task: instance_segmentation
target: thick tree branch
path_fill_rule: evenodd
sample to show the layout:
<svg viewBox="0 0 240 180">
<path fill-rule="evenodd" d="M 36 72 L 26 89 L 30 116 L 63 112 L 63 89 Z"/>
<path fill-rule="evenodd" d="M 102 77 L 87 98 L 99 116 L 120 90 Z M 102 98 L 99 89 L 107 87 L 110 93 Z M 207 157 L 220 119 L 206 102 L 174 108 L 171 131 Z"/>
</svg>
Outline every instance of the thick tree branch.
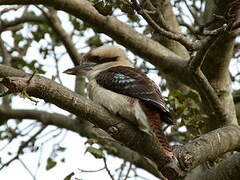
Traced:
<svg viewBox="0 0 240 180">
<path fill-rule="evenodd" d="M 215 91 L 208 81 L 204 74 L 202 73 L 201 68 L 202 65 L 209 50 L 214 43 L 220 37 L 218 36 L 207 37 L 206 40 L 202 45 L 202 48 L 198 51 L 196 55 L 189 63 L 188 69 L 193 76 L 192 76 L 196 86 L 197 86 L 202 96 L 207 98 L 206 99 L 208 100 L 208 104 L 213 111 L 216 116 L 220 121 L 225 123 L 232 122 L 232 121 L 228 119 L 227 114 L 220 101 Z"/>
<path fill-rule="evenodd" d="M 25 109 L 12 110 L 0 109 L 1 120 L 4 119 L 4 120 L 13 118 L 16 119 L 29 119 L 36 120 L 46 125 L 54 125 L 60 128 L 64 128 L 78 133 L 82 136 L 90 138 L 96 138 L 99 144 L 103 145 L 107 145 L 116 148 L 117 152 L 112 155 L 114 155 L 129 161 L 139 167 L 146 170 L 151 173 L 157 177 L 160 177 L 159 172 L 156 167 L 154 163 L 144 157 L 140 155 L 136 152 L 120 144 L 113 139 L 107 133 L 102 130 L 98 128 L 94 127 L 94 125 L 84 120 L 73 119 L 67 116 L 56 113 L 49 113 L 44 111 L 32 110 L 23 110 Z"/>
<path fill-rule="evenodd" d="M 234 105 L 231 93 L 231 81 L 229 75 L 229 63 L 232 57 L 234 44 L 234 37 L 231 35 L 235 32 L 226 32 L 211 46 L 205 58 L 205 60 L 202 66 L 202 70 L 204 74 L 213 88 L 217 95 L 220 101 L 222 106 L 226 113 L 230 121 L 224 122 L 220 120 L 220 119 L 216 117 L 214 118 L 215 115 L 211 116 L 212 109 L 208 107 L 203 107 L 206 114 L 209 114 L 210 119 L 206 123 L 207 131 L 214 129 L 221 126 L 225 123 L 230 124 L 237 124 L 236 114 L 234 110 Z M 206 1 L 206 5 L 203 17 L 205 22 L 213 22 L 209 27 L 208 25 L 209 30 L 215 29 L 221 27 L 224 23 L 228 23 L 232 27 L 232 23 L 233 19 L 228 19 L 225 21 L 212 21 L 216 16 L 225 18 L 229 15 L 235 15 L 233 16 L 239 15 L 239 12 L 231 12 L 231 14 L 228 14 L 229 10 L 233 8 L 237 10 L 239 7 L 231 3 L 235 0 L 230 0 L 226 1 L 219 1 L 218 3 L 215 1 Z M 207 101 L 206 97 L 203 101 Z"/>
<path fill-rule="evenodd" d="M 229 151 L 239 149 L 240 143 L 240 127 L 238 126 L 230 125 L 232 126 L 226 126 L 222 128 L 217 129 L 206 134 L 190 142 L 183 146 L 183 147 L 178 153 L 179 158 L 178 158 L 182 166 L 183 167 L 187 169 L 191 169 L 202 163 L 207 161 L 208 160 L 213 160 L 217 158 L 219 156 Z"/>
<path fill-rule="evenodd" d="M 197 175 L 194 179 L 195 180 L 235 180 L 239 179 L 240 175 L 240 153 L 237 153 L 224 160 L 220 163 L 214 167 L 208 170 Z"/>
</svg>

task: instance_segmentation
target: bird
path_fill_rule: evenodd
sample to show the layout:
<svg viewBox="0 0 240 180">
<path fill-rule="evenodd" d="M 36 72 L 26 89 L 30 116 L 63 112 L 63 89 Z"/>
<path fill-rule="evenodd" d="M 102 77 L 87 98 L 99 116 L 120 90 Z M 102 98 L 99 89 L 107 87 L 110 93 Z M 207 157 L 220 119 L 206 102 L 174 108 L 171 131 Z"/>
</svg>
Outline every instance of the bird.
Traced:
<svg viewBox="0 0 240 180">
<path fill-rule="evenodd" d="M 159 143 L 167 153 L 171 153 L 172 151 L 171 147 L 167 141 L 162 128 L 162 121 L 170 125 L 174 124 L 168 108 L 161 94 L 159 87 L 144 73 L 140 70 L 134 67 L 128 58 L 126 53 L 121 47 L 104 45 L 89 51 L 89 52 L 84 55 L 84 60 L 82 64 L 66 70 L 64 73 L 72 75 L 86 75 L 89 81 L 87 89 L 89 98 L 96 103 L 102 106 L 112 113 L 117 114 L 126 119 L 130 120 L 134 119 L 139 129 L 147 134 L 156 136 Z"/>
</svg>

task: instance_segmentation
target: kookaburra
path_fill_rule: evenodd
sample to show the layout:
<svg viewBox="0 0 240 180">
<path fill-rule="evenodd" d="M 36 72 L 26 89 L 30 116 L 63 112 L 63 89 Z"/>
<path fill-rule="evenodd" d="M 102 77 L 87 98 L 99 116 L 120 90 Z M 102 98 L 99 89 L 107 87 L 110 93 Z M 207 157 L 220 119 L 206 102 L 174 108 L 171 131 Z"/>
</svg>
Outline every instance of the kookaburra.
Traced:
<svg viewBox="0 0 240 180">
<path fill-rule="evenodd" d="M 111 112 L 119 115 L 126 119 L 135 119 L 139 128 L 143 131 L 149 134 L 154 134 L 158 139 L 161 146 L 167 151 L 171 152 L 171 149 L 166 140 L 163 132 L 161 123 L 164 122 L 169 124 L 173 124 L 170 114 L 161 94 L 158 86 L 142 72 L 134 67 L 127 57 L 123 49 L 113 46 L 102 46 L 92 50 L 84 56 L 85 61 L 82 64 L 71 69 L 66 70 L 64 73 L 78 75 L 86 74 L 89 81 L 88 86 L 88 92 L 89 98 L 93 100 L 96 103 L 101 105 Z"/>
</svg>

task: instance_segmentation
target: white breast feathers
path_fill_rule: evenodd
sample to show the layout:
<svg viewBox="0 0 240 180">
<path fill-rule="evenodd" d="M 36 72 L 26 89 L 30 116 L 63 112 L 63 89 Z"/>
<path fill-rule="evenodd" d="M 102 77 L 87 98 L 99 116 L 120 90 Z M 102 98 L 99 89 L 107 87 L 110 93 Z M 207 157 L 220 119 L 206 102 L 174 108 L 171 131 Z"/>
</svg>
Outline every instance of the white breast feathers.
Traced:
<svg viewBox="0 0 240 180">
<path fill-rule="evenodd" d="M 88 85 L 88 97 L 96 103 L 101 105 L 111 112 L 115 114 L 118 114 L 124 118 L 129 120 L 132 122 L 136 121 L 138 125 L 141 130 L 147 133 L 150 133 L 150 129 L 147 118 L 141 107 L 137 98 L 134 98 L 130 97 L 120 94 L 114 92 L 106 89 L 100 86 L 96 83 L 95 79 L 90 80 L 90 81 Z"/>
</svg>

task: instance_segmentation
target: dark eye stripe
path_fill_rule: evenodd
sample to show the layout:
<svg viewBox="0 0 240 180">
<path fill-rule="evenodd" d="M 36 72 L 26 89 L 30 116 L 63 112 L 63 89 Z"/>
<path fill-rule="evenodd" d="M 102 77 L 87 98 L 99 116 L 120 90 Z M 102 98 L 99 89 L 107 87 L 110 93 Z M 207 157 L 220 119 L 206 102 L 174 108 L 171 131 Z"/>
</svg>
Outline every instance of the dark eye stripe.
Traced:
<svg viewBox="0 0 240 180">
<path fill-rule="evenodd" d="M 91 56 L 89 60 L 90 61 L 100 64 L 108 62 L 112 62 L 117 60 L 118 56 L 114 57 L 107 58 L 103 58 L 99 56 Z"/>
</svg>

